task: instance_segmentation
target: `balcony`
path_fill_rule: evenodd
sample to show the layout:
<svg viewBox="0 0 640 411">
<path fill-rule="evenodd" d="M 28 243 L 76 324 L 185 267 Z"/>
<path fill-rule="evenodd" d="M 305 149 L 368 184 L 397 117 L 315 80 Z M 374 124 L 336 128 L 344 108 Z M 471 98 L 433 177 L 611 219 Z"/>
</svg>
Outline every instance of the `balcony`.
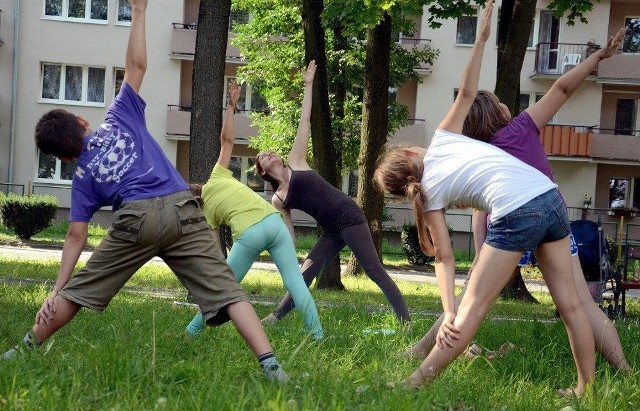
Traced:
<svg viewBox="0 0 640 411">
<path fill-rule="evenodd" d="M 172 59 L 192 60 L 195 53 L 195 49 L 197 29 L 197 24 L 193 24 L 173 23 L 173 26 L 170 49 L 170 55 Z M 237 47 L 231 45 L 229 41 L 227 42 L 226 57 L 226 61 L 230 63 L 239 63 L 243 60 Z M 233 34 L 229 32 L 229 40 L 232 38 Z"/>
<path fill-rule="evenodd" d="M 165 137 L 169 140 L 180 140 L 189 141 L 190 137 L 190 130 L 191 110 L 191 106 L 169 105 L 167 112 L 166 132 Z M 235 132 L 237 142 L 246 142 L 248 138 L 256 135 L 258 130 L 252 124 L 251 119 L 247 112 L 242 111 L 235 116 Z"/>
<path fill-rule="evenodd" d="M 603 129 L 595 127 L 570 125 L 546 125 L 541 133 L 541 140 L 548 155 L 589 158 L 595 160 L 605 160 L 632 161 L 637 163 L 640 159 L 640 130 L 623 130 Z"/>
<path fill-rule="evenodd" d="M 394 142 L 398 142 L 407 143 L 419 146 L 424 146 L 426 143 L 426 121 L 423 119 L 409 119 L 409 124 L 405 126 L 399 128 L 391 138 Z"/>
<path fill-rule="evenodd" d="M 578 64 L 600 48 L 600 46 L 592 43 L 585 44 L 567 43 L 539 43 L 536 47 L 534 70 L 531 78 L 544 78 L 549 77 L 553 78 L 563 74 Z M 597 69 L 592 75 L 598 75 Z"/>
<path fill-rule="evenodd" d="M 404 48 L 408 50 L 417 49 L 422 51 L 423 50 L 431 47 L 431 39 L 413 38 L 399 38 L 398 43 Z M 431 74 L 431 66 L 425 63 L 421 63 L 420 66 L 414 69 L 419 75 L 423 76 L 427 76 Z"/>
<path fill-rule="evenodd" d="M 548 155 L 584 157 L 591 157 L 592 153 L 592 135 L 588 132 L 586 127 L 582 126 L 564 125 L 548 125 L 543 128 L 540 138 L 545 150 Z"/>
</svg>

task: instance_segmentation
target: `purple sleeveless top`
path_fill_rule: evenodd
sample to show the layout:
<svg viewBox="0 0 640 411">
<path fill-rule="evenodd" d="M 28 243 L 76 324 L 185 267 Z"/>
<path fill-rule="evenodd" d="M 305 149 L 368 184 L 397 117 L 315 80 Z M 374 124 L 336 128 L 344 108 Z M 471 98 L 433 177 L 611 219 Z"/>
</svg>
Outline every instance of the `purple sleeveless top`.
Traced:
<svg viewBox="0 0 640 411">
<path fill-rule="evenodd" d="M 289 209 L 298 209 L 312 216 L 322 228 L 326 234 L 332 234 L 338 232 L 345 227 L 367 223 L 366 217 L 356 203 L 346 194 L 326 181 L 314 170 L 292 170 L 288 191 L 284 203 L 285 207 Z"/>
</svg>

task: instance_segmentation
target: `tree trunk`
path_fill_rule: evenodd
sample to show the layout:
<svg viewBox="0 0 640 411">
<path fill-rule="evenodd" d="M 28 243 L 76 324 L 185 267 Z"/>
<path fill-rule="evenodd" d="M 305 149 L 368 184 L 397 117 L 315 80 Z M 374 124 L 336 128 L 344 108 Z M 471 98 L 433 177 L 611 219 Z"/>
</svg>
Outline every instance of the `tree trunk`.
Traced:
<svg viewBox="0 0 640 411">
<path fill-rule="evenodd" d="M 316 171 L 332 185 L 339 187 L 340 181 L 337 163 L 337 156 L 331 133 L 331 118 L 329 102 L 326 51 L 324 28 L 321 23 L 321 15 L 324 5 L 322 0 L 303 0 L 302 18 L 305 42 L 305 63 L 315 59 L 317 66 L 313 89 L 311 119 L 311 131 L 312 147 Z M 317 283 L 317 288 L 344 289 L 341 279 L 339 257 L 335 258 L 321 273 Z"/>
<path fill-rule="evenodd" d="M 536 1 L 520 0 L 507 0 L 502 4 L 500 18 L 500 29 L 498 33 L 498 60 L 495 93 L 514 115 L 518 113 L 519 109 L 520 77 L 532 25 L 535 15 Z"/>
<path fill-rule="evenodd" d="M 189 159 L 189 182 L 202 183 L 207 181 L 220 152 L 220 141 L 219 137 L 222 125 L 222 111 L 224 95 L 224 78 L 231 0 L 216 1 L 208 0 L 200 0 L 192 82 L 192 102 Z M 220 226 L 220 245 L 226 258 L 226 250 L 225 246 L 230 240 L 227 236 L 228 230 Z"/>
<path fill-rule="evenodd" d="M 508 300 L 516 300 L 533 303 L 539 303 L 531 294 L 528 290 L 524 281 L 522 277 L 520 267 L 516 267 L 511 278 L 502 290 L 500 294 L 501 297 Z"/>
<path fill-rule="evenodd" d="M 374 244 L 379 255 L 381 255 L 382 233 L 382 219 L 384 203 L 384 195 L 374 182 L 372 178 L 375 170 L 377 160 L 380 155 L 387 140 L 388 130 L 389 71 L 391 42 L 391 17 L 386 13 L 383 19 L 375 28 L 368 30 L 364 77 L 364 89 L 360 148 L 358 160 L 358 172 L 359 170 L 357 201 L 368 221 Z M 351 275 L 360 272 L 361 267 L 352 253 L 346 272 Z"/>
<path fill-rule="evenodd" d="M 497 73 L 495 92 L 501 102 L 507 105 L 512 114 L 516 115 L 519 111 L 520 76 L 526 51 L 531 28 L 535 14 L 536 1 L 523 0 L 504 0 L 500 10 L 500 25 L 498 33 L 498 50 Z M 501 292 L 501 296 L 506 299 L 513 299 L 533 302 L 537 302 L 527 289 L 521 275 L 520 268 L 516 267 L 513 277 Z"/>
</svg>

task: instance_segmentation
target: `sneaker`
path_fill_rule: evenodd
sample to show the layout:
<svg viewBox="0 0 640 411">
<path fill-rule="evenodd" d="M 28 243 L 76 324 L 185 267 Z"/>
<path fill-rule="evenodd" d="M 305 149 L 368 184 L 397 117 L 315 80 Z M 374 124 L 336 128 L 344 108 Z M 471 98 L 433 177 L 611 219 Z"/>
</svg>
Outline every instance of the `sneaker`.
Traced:
<svg viewBox="0 0 640 411">
<path fill-rule="evenodd" d="M 287 374 L 279 364 L 274 364 L 263 368 L 263 371 L 268 380 L 283 384 L 288 382 L 289 378 Z"/>
</svg>

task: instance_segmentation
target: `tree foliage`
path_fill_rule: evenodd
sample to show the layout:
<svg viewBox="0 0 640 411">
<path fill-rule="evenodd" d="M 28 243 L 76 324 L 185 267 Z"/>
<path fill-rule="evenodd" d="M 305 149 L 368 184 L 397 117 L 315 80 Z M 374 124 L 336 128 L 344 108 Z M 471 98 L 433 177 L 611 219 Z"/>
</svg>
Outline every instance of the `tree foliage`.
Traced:
<svg viewBox="0 0 640 411">
<path fill-rule="evenodd" d="M 283 154 L 288 153 L 294 138 L 299 115 L 302 84 L 298 70 L 304 66 L 304 42 L 300 3 L 296 1 L 254 0 L 236 0 L 233 5 L 234 9 L 250 11 L 252 18 L 248 23 L 237 28 L 237 36 L 232 40 L 249 62 L 239 70 L 239 78 L 252 84 L 269 104 L 269 115 L 253 114 L 253 121 L 260 131 L 250 144 L 259 150 L 271 149 Z M 339 168 L 355 169 L 360 139 L 360 125 L 366 41 L 364 27 L 373 27 L 378 20 L 372 2 L 331 0 L 326 2 L 322 18 L 327 37 L 326 51 L 334 143 L 339 156 L 337 163 Z M 437 55 L 437 51 L 427 48 L 404 49 L 399 44 L 393 44 L 390 83 L 396 87 L 410 80 L 421 81 L 413 69 L 423 62 L 432 62 Z M 384 102 L 391 108 L 390 133 L 405 124 L 408 116 L 406 108 L 394 102 Z M 410 33 L 415 31 L 411 21 L 401 18 L 393 30 L 397 32 Z M 342 99 L 337 91 L 341 85 L 347 88 Z M 349 39 L 346 45 L 341 41 L 344 37 Z M 414 7 L 410 9 L 415 14 L 418 9 Z M 336 35 L 336 27 L 341 35 Z"/>
</svg>

